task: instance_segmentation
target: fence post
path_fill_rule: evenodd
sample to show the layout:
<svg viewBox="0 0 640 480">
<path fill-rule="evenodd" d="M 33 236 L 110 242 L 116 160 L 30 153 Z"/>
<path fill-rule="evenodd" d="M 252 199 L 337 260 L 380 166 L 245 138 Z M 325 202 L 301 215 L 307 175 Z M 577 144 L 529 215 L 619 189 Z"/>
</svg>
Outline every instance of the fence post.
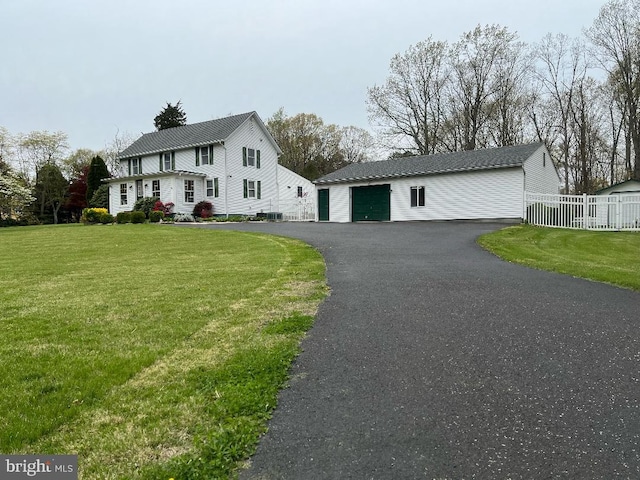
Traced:
<svg viewBox="0 0 640 480">
<path fill-rule="evenodd" d="M 588 214 L 589 214 L 588 197 L 586 193 L 583 193 L 583 205 L 582 224 L 583 222 L 582 228 L 585 229 L 589 229 Z"/>
</svg>

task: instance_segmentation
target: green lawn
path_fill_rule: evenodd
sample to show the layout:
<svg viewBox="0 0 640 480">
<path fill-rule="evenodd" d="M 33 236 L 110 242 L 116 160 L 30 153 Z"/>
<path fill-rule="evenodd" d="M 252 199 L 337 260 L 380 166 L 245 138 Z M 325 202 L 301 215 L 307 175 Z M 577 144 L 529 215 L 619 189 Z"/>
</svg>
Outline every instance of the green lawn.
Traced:
<svg viewBox="0 0 640 480">
<path fill-rule="evenodd" d="M 477 241 L 480 245 L 506 260 L 536 268 L 567 274 L 574 276 L 607 283 L 640 291 L 640 232 L 600 232 L 577 230 L 543 228 L 524 225 L 519 225 L 481 236 Z"/>
<path fill-rule="evenodd" d="M 0 432 L 0 453 L 54 453 L 79 454 L 80 478 L 232 478 L 239 462 L 251 453 L 270 416 L 304 332 L 311 326 L 318 304 L 326 294 L 323 259 L 314 249 L 295 240 L 258 234 L 179 228 L 156 225 L 73 226 L 0 228 Z"/>
</svg>

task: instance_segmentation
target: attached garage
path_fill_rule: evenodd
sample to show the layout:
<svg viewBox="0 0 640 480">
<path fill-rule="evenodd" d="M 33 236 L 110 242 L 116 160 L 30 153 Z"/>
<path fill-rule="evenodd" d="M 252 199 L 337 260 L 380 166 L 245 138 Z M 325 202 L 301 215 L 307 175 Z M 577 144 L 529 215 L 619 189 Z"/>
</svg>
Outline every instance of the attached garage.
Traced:
<svg viewBox="0 0 640 480">
<path fill-rule="evenodd" d="M 318 190 L 319 220 L 337 222 L 484 219 L 520 219 L 524 217 L 524 193 L 559 193 L 559 176 L 546 148 L 542 143 L 426 156 L 408 157 L 376 162 L 352 164 L 315 181 Z"/>
</svg>

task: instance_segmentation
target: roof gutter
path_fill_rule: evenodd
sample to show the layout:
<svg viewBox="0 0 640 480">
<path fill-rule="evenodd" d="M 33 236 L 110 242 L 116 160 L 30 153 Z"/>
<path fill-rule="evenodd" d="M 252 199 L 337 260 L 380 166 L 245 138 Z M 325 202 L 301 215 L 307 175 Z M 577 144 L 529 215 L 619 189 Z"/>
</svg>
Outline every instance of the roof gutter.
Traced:
<svg viewBox="0 0 640 480">
<path fill-rule="evenodd" d="M 352 183 L 365 181 L 380 180 L 427 176 L 431 176 L 456 173 L 475 172 L 479 171 L 494 170 L 514 168 L 522 168 L 524 164 L 515 164 L 511 165 L 499 165 L 468 169 L 456 169 L 427 172 L 416 172 L 399 174 L 383 175 L 375 175 L 359 177 L 348 177 L 337 179 L 324 181 L 321 179 L 313 181 L 313 183 L 319 185 L 341 183 Z"/>
</svg>

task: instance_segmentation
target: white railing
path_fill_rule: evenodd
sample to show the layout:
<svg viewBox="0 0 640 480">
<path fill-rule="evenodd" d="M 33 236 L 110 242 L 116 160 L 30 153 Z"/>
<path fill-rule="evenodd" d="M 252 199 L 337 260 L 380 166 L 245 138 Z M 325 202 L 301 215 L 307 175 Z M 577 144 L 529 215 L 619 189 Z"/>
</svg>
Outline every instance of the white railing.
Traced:
<svg viewBox="0 0 640 480">
<path fill-rule="evenodd" d="M 525 192 L 525 218 L 528 223 L 539 226 L 580 229 L 618 231 L 625 230 L 640 231 L 640 194 L 584 195 L 537 194 Z"/>
<path fill-rule="evenodd" d="M 304 197 L 298 200 L 290 202 L 282 202 L 280 205 L 280 210 L 282 214 L 282 220 L 287 221 L 314 221 L 316 215 L 315 208 L 315 204 L 311 199 Z"/>
</svg>

